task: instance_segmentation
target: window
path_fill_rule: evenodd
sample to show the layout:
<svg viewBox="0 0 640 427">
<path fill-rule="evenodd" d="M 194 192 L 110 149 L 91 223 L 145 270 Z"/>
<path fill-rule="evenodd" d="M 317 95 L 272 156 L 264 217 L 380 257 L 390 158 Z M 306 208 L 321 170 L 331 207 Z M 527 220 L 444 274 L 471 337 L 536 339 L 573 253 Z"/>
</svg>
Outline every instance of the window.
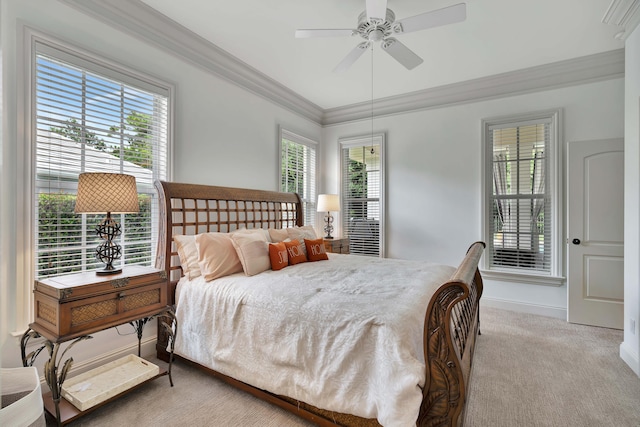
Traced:
<svg viewBox="0 0 640 427">
<path fill-rule="evenodd" d="M 316 212 L 316 199 L 317 195 L 316 172 L 317 163 L 316 156 L 316 149 L 317 143 L 309 139 L 283 129 L 280 129 L 280 189 L 284 192 L 294 192 L 298 194 L 302 201 L 304 224 L 315 226 Z"/>
<path fill-rule="evenodd" d="M 558 276 L 561 263 L 559 238 L 560 210 L 557 166 L 559 162 L 557 149 L 559 111 L 517 117 L 484 121 L 485 153 L 485 207 L 484 216 L 485 240 L 488 249 L 485 253 L 485 268 L 490 271 L 543 276 Z"/>
<path fill-rule="evenodd" d="M 340 140 L 341 174 L 341 212 L 342 234 L 350 239 L 350 253 L 371 256 L 384 257 L 384 193 L 384 133 Z"/>
<path fill-rule="evenodd" d="M 120 263 L 150 265 L 154 263 L 158 234 L 157 229 L 158 207 L 154 179 L 168 179 L 169 109 L 170 88 L 152 80 L 44 40 L 36 40 L 34 53 L 32 121 L 34 129 L 35 162 L 33 175 L 35 192 L 34 209 L 35 225 L 35 276 L 39 278 L 98 268 L 101 264 L 95 257 L 95 249 L 100 242 L 94 230 L 96 225 L 105 215 L 74 214 L 78 175 L 83 172 L 104 172 L 125 173 L 135 176 L 139 195 L 140 212 L 136 214 L 119 214 L 114 217 L 123 227 L 118 243 L 123 247 Z"/>
</svg>

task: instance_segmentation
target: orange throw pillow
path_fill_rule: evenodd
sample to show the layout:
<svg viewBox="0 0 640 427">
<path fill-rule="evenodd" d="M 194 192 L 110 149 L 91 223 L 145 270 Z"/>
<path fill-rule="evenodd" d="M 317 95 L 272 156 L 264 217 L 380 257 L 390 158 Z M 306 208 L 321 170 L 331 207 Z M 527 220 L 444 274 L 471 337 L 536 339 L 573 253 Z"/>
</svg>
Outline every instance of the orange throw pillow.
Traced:
<svg viewBox="0 0 640 427">
<path fill-rule="evenodd" d="M 314 240 L 304 239 L 304 242 L 306 247 L 308 260 L 313 261 L 328 260 L 328 258 L 322 238 Z"/>
<path fill-rule="evenodd" d="M 284 243 L 280 242 L 281 243 L 269 243 L 269 254 L 271 265 L 272 270 L 278 270 L 282 269 L 288 265 L 288 260 L 287 249 Z"/>
<path fill-rule="evenodd" d="M 289 265 L 293 265 L 304 262 L 308 262 L 304 249 L 304 245 L 297 240 L 292 240 L 287 242 L 287 241 L 283 242 L 286 246 L 289 264 Z"/>
</svg>

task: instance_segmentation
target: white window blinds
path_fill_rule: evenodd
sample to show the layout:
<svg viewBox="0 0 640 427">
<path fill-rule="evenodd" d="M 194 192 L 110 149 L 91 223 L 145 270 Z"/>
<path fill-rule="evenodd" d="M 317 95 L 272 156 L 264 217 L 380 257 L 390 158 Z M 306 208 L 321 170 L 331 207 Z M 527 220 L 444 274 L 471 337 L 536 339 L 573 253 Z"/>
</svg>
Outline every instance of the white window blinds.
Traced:
<svg viewBox="0 0 640 427">
<path fill-rule="evenodd" d="M 350 245 L 350 253 L 371 256 L 383 256 L 383 199 L 384 177 L 383 171 L 384 157 L 384 135 L 374 135 L 372 140 L 371 136 L 347 140 L 341 140 L 341 169 L 342 183 L 341 194 L 342 200 L 341 204 L 342 228 L 344 237 L 349 237 Z"/>
<path fill-rule="evenodd" d="M 317 189 L 316 178 L 316 149 L 317 143 L 309 139 L 281 128 L 280 135 L 280 149 L 281 153 L 280 172 L 280 189 L 284 192 L 293 192 L 298 194 L 302 201 L 304 224 L 315 226 Z"/>
<path fill-rule="evenodd" d="M 114 215 L 123 228 L 118 242 L 122 247 L 121 263 L 151 265 L 155 257 L 157 238 L 157 196 L 153 186 L 154 179 L 167 179 L 168 165 L 168 107 L 170 90 L 151 81 L 62 48 L 58 48 L 37 42 L 35 52 L 35 104 L 33 121 L 35 125 L 35 192 L 36 278 L 98 268 L 101 264 L 95 257 L 95 249 L 100 242 L 95 232 L 95 226 L 105 215 L 74 214 L 78 175 L 83 172 L 104 172 L 125 173 L 135 176 L 139 195 L 140 213 Z"/>
<path fill-rule="evenodd" d="M 552 265 L 552 202 L 549 183 L 549 157 L 551 142 L 551 118 L 536 121 L 502 125 L 492 125 L 488 127 L 488 138 L 491 155 L 492 192 L 490 196 L 491 213 L 489 217 L 490 238 L 488 251 L 492 268 L 519 269 L 550 273 Z"/>
</svg>

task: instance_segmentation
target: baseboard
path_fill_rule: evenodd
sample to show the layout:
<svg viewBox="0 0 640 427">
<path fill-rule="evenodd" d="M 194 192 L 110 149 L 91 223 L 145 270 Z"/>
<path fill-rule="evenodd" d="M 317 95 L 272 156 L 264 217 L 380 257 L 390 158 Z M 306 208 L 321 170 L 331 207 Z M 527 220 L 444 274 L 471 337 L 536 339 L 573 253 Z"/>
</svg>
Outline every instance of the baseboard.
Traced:
<svg viewBox="0 0 640 427">
<path fill-rule="evenodd" d="M 76 362 L 74 359 L 74 361 L 68 375 L 69 378 L 98 367 L 112 361 L 131 354 L 137 355 L 138 348 L 137 339 L 134 343 L 119 348 L 89 359 Z M 156 336 L 152 336 L 141 341 L 141 357 L 151 357 L 155 356 L 155 352 Z M 42 385 L 46 388 L 46 382 L 43 375 L 40 379 Z M 45 357 L 44 353 L 41 357 Z"/>
<path fill-rule="evenodd" d="M 567 319 L 567 312 L 565 308 L 539 305 L 492 298 L 482 297 L 480 303 L 481 307 L 484 306 L 508 310 L 525 313 L 533 314 L 565 320 Z"/>
<path fill-rule="evenodd" d="M 620 346 L 620 356 L 623 361 L 631 368 L 638 377 L 640 377 L 640 360 L 637 354 L 633 352 L 629 346 L 624 341 Z"/>
</svg>

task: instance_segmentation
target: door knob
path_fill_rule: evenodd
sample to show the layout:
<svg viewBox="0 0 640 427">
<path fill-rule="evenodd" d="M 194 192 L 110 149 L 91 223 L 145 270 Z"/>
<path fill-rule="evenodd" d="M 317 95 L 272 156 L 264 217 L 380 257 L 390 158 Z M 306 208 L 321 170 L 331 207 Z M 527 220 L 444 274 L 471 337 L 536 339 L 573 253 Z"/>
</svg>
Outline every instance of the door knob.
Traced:
<svg viewBox="0 0 640 427">
<path fill-rule="evenodd" d="M 580 239 L 576 238 L 575 237 L 572 241 L 573 244 L 575 245 L 579 245 L 581 243 Z"/>
</svg>

